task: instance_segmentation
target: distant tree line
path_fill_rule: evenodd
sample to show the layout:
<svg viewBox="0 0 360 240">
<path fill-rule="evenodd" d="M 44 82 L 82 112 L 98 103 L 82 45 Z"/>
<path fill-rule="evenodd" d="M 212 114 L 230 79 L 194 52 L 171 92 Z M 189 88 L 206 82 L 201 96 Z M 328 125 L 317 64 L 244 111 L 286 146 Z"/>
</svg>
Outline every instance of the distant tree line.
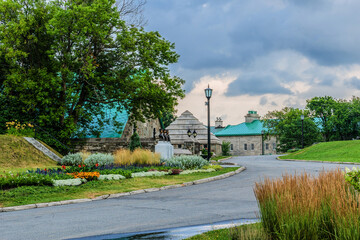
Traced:
<svg viewBox="0 0 360 240">
<path fill-rule="evenodd" d="M 279 111 L 277 110 L 269 112 L 264 117 L 264 126 L 268 129 L 267 134 L 276 135 L 278 139 L 278 150 L 284 152 L 290 149 L 302 147 L 302 124 L 301 115 L 304 116 L 303 124 L 304 140 L 304 146 L 309 146 L 316 142 L 325 141 L 348 140 L 354 139 L 359 136 L 360 124 L 360 97 L 354 97 L 350 100 L 340 99 L 336 99 L 330 96 L 316 97 L 308 100 L 304 110 L 296 108 L 286 107 Z"/>
</svg>

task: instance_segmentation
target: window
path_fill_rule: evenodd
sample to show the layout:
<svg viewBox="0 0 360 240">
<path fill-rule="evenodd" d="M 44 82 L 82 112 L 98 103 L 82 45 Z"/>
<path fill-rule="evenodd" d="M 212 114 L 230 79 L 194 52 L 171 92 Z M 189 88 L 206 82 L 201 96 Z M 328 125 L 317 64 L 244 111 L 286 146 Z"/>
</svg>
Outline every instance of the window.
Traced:
<svg viewBox="0 0 360 240">
<path fill-rule="evenodd" d="M 274 141 L 273 146 L 273 150 L 277 149 L 276 148 L 276 143 Z"/>
<path fill-rule="evenodd" d="M 233 144 L 230 145 L 230 149 L 232 152 L 233 148 Z"/>
<path fill-rule="evenodd" d="M 182 145 L 180 144 L 178 144 L 178 148 L 181 149 Z"/>
<path fill-rule="evenodd" d="M 251 150 L 254 150 L 254 144 L 252 142 L 251 146 Z"/>
<path fill-rule="evenodd" d="M 244 150 L 247 150 L 247 144 L 244 144 Z"/>
<path fill-rule="evenodd" d="M 269 150 L 269 145 L 270 144 L 266 143 L 266 148 L 265 146 L 266 150 Z"/>
</svg>

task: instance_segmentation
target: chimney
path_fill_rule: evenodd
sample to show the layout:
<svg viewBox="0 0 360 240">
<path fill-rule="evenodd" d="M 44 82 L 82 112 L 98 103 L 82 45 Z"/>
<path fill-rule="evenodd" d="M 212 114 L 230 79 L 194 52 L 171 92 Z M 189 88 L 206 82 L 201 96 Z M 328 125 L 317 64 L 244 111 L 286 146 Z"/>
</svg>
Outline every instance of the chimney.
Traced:
<svg viewBox="0 0 360 240">
<path fill-rule="evenodd" d="M 260 120 L 260 116 L 257 113 L 257 111 L 250 110 L 249 112 L 248 110 L 248 114 L 245 117 L 245 121 L 246 123 L 250 123 L 254 121 L 255 120 Z"/>
<path fill-rule="evenodd" d="M 223 128 L 223 122 L 221 118 L 222 117 L 217 117 L 215 121 L 215 128 Z"/>
</svg>

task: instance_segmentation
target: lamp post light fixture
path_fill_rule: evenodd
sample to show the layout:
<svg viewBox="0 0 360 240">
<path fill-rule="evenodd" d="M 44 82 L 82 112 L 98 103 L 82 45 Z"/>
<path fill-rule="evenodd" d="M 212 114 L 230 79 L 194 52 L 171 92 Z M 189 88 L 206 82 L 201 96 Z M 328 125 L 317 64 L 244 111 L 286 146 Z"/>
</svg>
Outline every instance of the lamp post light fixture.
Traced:
<svg viewBox="0 0 360 240">
<path fill-rule="evenodd" d="M 208 152 L 207 160 L 210 161 L 211 153 L 211 148 L 210 131 L 210 99 L 212 95 L 212 90 L 209 86 L 208 84 L 208 88 L 205 89 L 205 95 L 208 101 L 207 100 L 208 114 L 208 142 L 207 147 L 208 145 L 208 149 L 207 154 Z"/>
<path fill-rule="evenodd" d="M 261 131 L 262 145 L 262 155 L 266 155 L 264 153 L 264 137 L 265 131 L 263 130 Z"/>
<path fill-rule="evenodd" d="M 197 131 L 196 133 L 195 128 L 193 132 L 192 133 L 190 129 L 188 129 L 187 133 L 188 137 L 191 137 L 192 134 L 194 137 L 195 139 L 197 135 Z"/>
<path fill-rule="evenodd" d="M 304 115 L 301 115 L 302 129 L 302 150 L 304 147 L 304 130 L 303 126 L 304 120 Z"/>
</svg>

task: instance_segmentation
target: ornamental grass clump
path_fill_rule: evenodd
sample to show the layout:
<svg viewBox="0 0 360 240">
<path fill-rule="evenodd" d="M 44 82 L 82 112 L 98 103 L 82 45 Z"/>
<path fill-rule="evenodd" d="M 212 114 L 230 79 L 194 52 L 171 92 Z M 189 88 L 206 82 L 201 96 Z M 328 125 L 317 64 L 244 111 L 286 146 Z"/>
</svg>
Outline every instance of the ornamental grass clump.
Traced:
<svg viewBox="0 0 360 240">
<path fill-rule="evenodd" d="M 201 157 L 199 156 L 178 156 L 167 160 L 163 160 L 163 161 L 165 165 L 166 166 L 174 168 L 179 168 L 184 170 L 189 169 L 200 169 L 205 166 L 210 164 L 209 163 L 209 162 Z"/>
<path fill-rule="evenodd" d="M 79 153 L 76 153 L 72 154 L 68 154 L 62 158 L 60 163 L 61 165 L 70 166 L 76 166 L 83 163 L 82 155 Z"/>
<path fill-rule="evenodd" d="M 85 165 L 88 166 L 92 167 L 93 166 L 102 166 L 109 165 L 114 163 L 114 157 L 110 154 L 99 153 L 95 153 L 86 158 L 84 162 Z"/>
<path fill-rule="evenodd" d="M 355 191 L 353 187 L 345 181 L 344 174 L 338 169 L 330 172 L 321 172 L 318 177 L 311 177 L 307 172 L 299 176 L 294 176 L 286 175 L 279 179 L 275 180 L 265 179 L 264 182 L 255 184 L 254 192 L 258 202 L 261 215 L 262 224 L 266 233 L 273 239 L 360 239 L 360 210 L 359 206 L 360 200 L 359 194 Z"/>
<path fill-rule="evenodd" d="M 160 165 L 160 154 L 151 152 L 151 151 L 145 149 L 141 149 L 137 148 L 132 153 L 130 150 L 126 149 L 121 149 L 117 150 L 114 154 L 114 163 L 123 166 L 129 166 L 134 165 L 139 166 L 143 166 Z"/>
</svg>

